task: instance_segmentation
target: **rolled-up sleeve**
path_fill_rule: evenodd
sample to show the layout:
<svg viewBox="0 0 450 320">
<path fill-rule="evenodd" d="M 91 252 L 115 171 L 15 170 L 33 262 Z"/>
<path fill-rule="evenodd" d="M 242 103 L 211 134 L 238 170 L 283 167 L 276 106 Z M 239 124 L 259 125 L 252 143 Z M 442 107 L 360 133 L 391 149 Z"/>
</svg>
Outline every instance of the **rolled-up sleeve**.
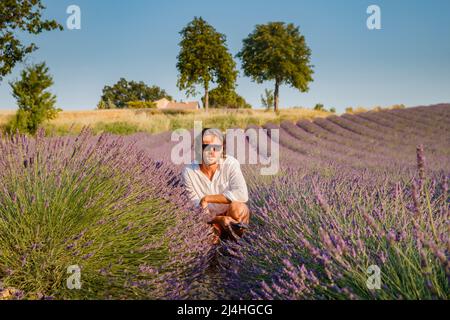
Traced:
<svg viewBox="0 0 450 320">
<path fill-rule="evenodd" d="M 228 199 L 233 202 L 248 202 L 248 191 L 247 186 L 238 161 L 237 160 L 230 163 L 228 180 L 229 182 L 229 187 L 224 191 L 223 195 Z"/>
<path fill-rule="evenodd" d="M 200 204 L 200 200 L 201 200 L 195 191 L 193 187 L 192 181 L 190 176 L 189 174 L 189 170 L 186 166 L 184 169 L 182 173 L 183 181 L 184 186 L 188 197 L 194 206 L 198 207 Z"/>
</svg>

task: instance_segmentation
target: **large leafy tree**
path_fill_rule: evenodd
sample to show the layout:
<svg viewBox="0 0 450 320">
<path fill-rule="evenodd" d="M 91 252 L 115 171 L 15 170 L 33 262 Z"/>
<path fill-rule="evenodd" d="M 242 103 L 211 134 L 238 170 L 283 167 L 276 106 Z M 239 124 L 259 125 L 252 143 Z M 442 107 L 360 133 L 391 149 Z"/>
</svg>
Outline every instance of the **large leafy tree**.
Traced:
<svg viewBox="0 0 450 320">
<path fill-rule="evenodd" d="M 56 96 L 47 90 L 53 85 L 53 80 L 45 63 L 42 63 L 30 66 L 21 72 L 21 79 L 10 83 L 14 96 L 17 100 L 18 110 L 15 117 L 10 125 L 10 131 L 17 130 L 34 134 L 42 122 L 55 118 L 61 109 L 55 108 Z"/>
<path fill-rule="evenodd" d="M 27 55 L 37 49 L 35 43 L 23 44 L 17 33 L 24 32 L 35 35 L 44 31 L 48 31 L 59 28 L 61 30 L 64 28 L 54 20 L 46 20 L 42 18 L 42 14 L 45 7 L 40 0 L 0 0 L 0 81 L 13 70 L 16 64 L 23 61 Z"/>
<path fill-rule="evenodd" d="M 243 48 L 237 55 L 242 61 L 242 66 L 245 75 L 251 78 L 258 83 L 262 83 L 265 81 L 275 81 L 274 96 L 274 108 L 277 112 L 279 104 L 279 87 L 283 84 L 287 84 L 303 92 L 309 91 L 308 83 L 312 81 L 313 67 L 310 63 L 310 58 L 311 52 L 306 43 L 304 36 L 300 33 L 299 28 L 290 23 L 289 25 L 282 22 L 271 22 L 266 24 L 256 26 L 254 31 L 247 38 L 243 40 Z"/>
<path fill-rule="evenodd" d="M 180 90 L 186 90 L 188 96 L 196 94 L 195 88 L 197 84 L 204 88 L 204 108 L 208 110 L 209 104 L 209 90 L 211 82 L 216 83 L 222 88 L 229 90 L 234 89 L 237 76 L 236 64 L 232 56 L 228 51 L 226 44 L 226 36 L 218 32 L 202 18 L 195 17 L 180 33 L 182 39 L 180 43 L 181 50 L 177 58 L 178 59 L 177 68 L 179 72 L 178 86 Z"/>
<path fill-rule="evenodd" d="M 112 86 L 106 86 L 103 88 L 103 92 L 100 103 L 98 105 L 98 109 L 121 108 L 128 108 L 128 102 L 132 102 L 141 101 L 150 102 L 165 98 L 172 101 L 172 97 L 166 93 L 166 91 L 156 86 L 149 86 L 142 82 L 128 81 L 122 77 L 117 83 Z"/>
</svg>

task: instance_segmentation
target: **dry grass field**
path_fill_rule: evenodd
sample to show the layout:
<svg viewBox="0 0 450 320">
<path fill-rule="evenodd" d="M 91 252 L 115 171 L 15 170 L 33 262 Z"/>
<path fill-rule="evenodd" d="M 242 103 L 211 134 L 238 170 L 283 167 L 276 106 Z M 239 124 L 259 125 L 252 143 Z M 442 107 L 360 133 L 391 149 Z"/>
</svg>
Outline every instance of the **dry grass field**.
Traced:
<svg viewBox="0 0 450 320">
<path fill-rule="evenodd" d="M 278 124 L 284 121 L 297 121 L 301 119 L 310 119 L 328 116 L 330 112 L 318 111 L 302 108 L 281 109 L 277 114 L 271 111 L 248 109 L 211 109 L 207 112 L 202 110 L 194 111 L 165 110 L 143 109 L 134 110 L 130 109 L 124 109 L 81 111 L 61 111 L 56 119 L 47 122 L 43 125 L 49 134 L 62 135 L 80 132 L 84 126 L 90 126 L 96 132 L 109 132 L 119 134 L 129 134 L 137 132 L 159 133 L 180 128 L 192 128 L 195 120 L 203 120 L 203 125 L 217 127 L 223 130 L 232 127 L 239 127 L 244 128 L 250 125 L 262 125 L 269 122 Z M 13 115 L 15 111 L 0 111 L 0 127 L 4 128 Z"/>
</svg>

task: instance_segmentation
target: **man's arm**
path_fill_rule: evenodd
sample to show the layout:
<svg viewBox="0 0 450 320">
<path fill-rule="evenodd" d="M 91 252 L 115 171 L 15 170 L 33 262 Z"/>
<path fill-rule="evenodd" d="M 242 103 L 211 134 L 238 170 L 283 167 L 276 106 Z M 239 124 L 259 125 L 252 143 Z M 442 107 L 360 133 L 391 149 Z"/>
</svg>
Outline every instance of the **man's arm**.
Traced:
<svg viewBox="0 0 450 320">
<path fill-rule="evenodd" d="M 201 201 L 200 197 L 198 195 L 195 191 L 190 177 L 187 170 L 189 169 L 185 168 L 182 174 L 184 186 L 187 193 L 188 197 L 192 203 L 196 206 L 199 206 Z"/>
<path fill-rule="evenodd" d="M 231 202 L 232 201 L 228 199 L 222 194 L 218 194 L 216 195 L 208 195 L 202 198 L 200 202 L 200 207 L 201 205 L 204 209 L 206 207 L 208 203 L 225 204 L 230 204 Z"/>
<path fill-rule="evenodd" d="M 201 199 L 200 204 L 202 207 L 206 207 L 208 203 L 230 204 L 232 201 L 239 202 L 248 202 L 248 193 L 247 186 L 245 180 L 241 171 L 239 162 L 236 161 L 230 164 L 229 189 L 222 194 L 214 195 L 210 195 L 206 196 Z"/>
</svg>

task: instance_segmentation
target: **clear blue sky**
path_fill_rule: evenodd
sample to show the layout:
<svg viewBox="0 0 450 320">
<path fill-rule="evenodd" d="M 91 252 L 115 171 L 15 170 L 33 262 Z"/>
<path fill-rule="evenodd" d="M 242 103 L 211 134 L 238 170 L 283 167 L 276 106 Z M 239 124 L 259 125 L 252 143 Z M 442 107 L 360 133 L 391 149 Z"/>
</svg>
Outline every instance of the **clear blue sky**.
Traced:
<svg viewBox="0 0 450 320">
<path fill-rule="evenodd" d="M 292 22 L 299 27 L 312 51 L 312 62 L 315 66 L 314 81 L 306 94 L 285 86 L 280 89 L 281 107 L 300 106 L 311 107 L 316 103 L 323 103 L 327 107 L 336 107 L 339 113 L 349 106 L 384 106 L 401 103 L 411 106 L 441 102 L 450 102 L 450 1 L 446 0 L 370 0 L 347 0 L 343 1 L 317 0 L 283 0 L 273 1 L 251 0 L 230 0 L 224 1 L 200 0 L 44 0 L 47 7 L 46 15 L 65 25 L 67 17 L 66 8 L 72 4 L 80 5 L 82 16 L 82 30 L 52 31 L 33 38 L 40 48 L 28 59 L 28 63 L 46 61 L 54 78 L 55 84 L 52 91 L 57 94 L 58 106 L 66 110 L 94 109 L 100 97 L 103 86 L 115 83 L 120 77 L 162 87 L 176 99 L 188 99 L 177 88 L 176 57 L 179 51 L 179 31 L 195 16 L 202 16 L 220 32 L 226 34 L 229 49 L 234 56 L 240 50 L 243 39 L 253 30 L 255 25 L 272 21 Z M 260 107 L 260 96 L 265 88 L 272 88 L 272 83 L 256 84 L 244 76 L 237 61 L 240 72 L 237 91 L 256 107 Z M 16 109 L 15 102 L 7 82 L 17 77 L 24 64 L 20 64 L 0 85 L 0 109 Z M 381 7 L 382 30 L 371 30 L 366 28 L 367 6 L 377 4 Z M 199 100 L 199 96 L 187 100 Z"/>
</svg>

